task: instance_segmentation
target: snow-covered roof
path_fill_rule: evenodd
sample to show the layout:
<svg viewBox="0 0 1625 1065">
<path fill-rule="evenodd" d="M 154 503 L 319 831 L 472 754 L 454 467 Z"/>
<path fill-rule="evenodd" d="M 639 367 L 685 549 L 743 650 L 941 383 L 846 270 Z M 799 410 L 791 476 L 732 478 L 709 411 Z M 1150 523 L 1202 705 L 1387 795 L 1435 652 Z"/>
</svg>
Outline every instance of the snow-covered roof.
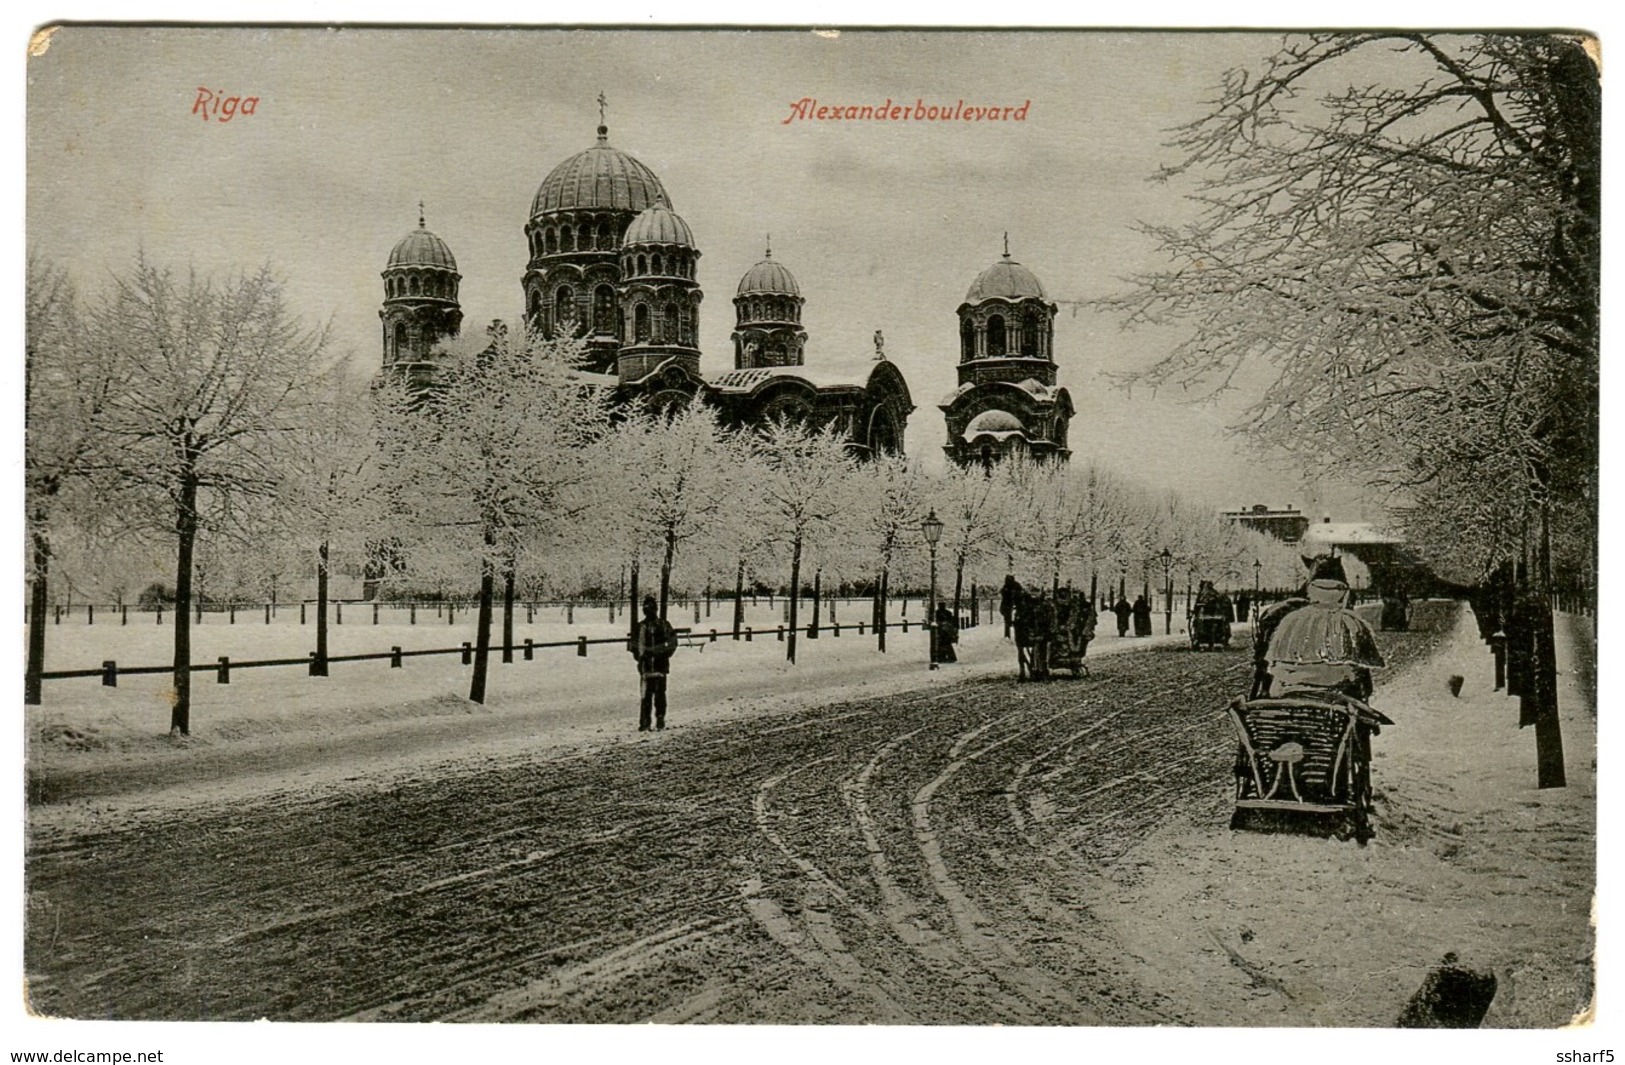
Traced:
<svg viewBox="0 0 1625 1065">
<path fill-rule="evenodd" d="M 1390 530 L 1369 522 L 1322 522 L 1317 524 L 1311 524 L 1302 539 L 1306 543 L 1317 543 L 1329 545 L 1394 544 L 1405 543 L 1404 539 Z"/>
<path fill-rule="evenodd" d="M 775 379 L 800 380 L 818 390 L 845 388 L 860 389 L 864 387 L 875 364 L 871 364 L 870 372 L 854 372 L 851 368 L 820 366 L 765 367 L 728 371 L 706 381 L 716 391 L 743 393 L 753 391 Z"/>
</svg>

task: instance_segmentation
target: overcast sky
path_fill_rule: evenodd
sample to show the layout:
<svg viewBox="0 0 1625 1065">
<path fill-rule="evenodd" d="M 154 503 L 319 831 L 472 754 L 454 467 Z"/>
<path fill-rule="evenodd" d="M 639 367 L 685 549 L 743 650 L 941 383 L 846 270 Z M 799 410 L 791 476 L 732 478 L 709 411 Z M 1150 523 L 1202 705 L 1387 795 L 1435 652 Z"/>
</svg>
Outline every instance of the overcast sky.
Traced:
<svg viewBox="0 0 1625 1065">
<path fill-rule="evenodd" d="M 700 245 L 702 370 L 731 369 L 732 291 L 772 235 L 774 256 L 796 274 L 804 294 L 809 364 L 865 366 L 878 328 L 917 405 L 906 432 L 909 453 L 939 466 L 945 431 L 936 403 L 955 384 L 956 308 L 978 272 L 998 259 L 1006 230 L 1014 257 L 1036 272 L 1055 301 L 1088 300 L 1113 291 L 1121 275 L 1153 261 L 1135 220 L 1177 220 L 1190 208 L 1147 177 L 1171 157 L 1162 146 L 1167 128 L 1198 115 L 1224 69 L 1268 55 L 1277 37 L 1245 34 L 846 32 L 833 39 L 802 32 L 195 29 L 64 27 L 28 66 L 28 240 L 31 248 L 68 266 L 87 288 L 130 264 L 141 247 L 156 260 L 212 270 L 272 263 L 305 315 L 331 321 L 337 348 L 371 369 L 379 363 L 380 270 L 392 245 L 417 222 L 418 201 L 458 259 L 466 333 L 519 314 L 527 213 L 538 184 L 557 163 L 594 143 L 598 92 L 608 96 L 610 142 L 654 169 Z M 1326 486 L 1319 505 L 1298 477 L 1261 467 L 1222 429 L 1237 411 L 1115 388 L 1103 375 L 1146 365 L 1167 350 L 1169 335 L 1126 333 L 1097 311 L 1063 302 L 1056 326 L 1057 360 L 1078 412 L 1070 435 L 1076 461 L 1094 458 L 1139 480 L 1225 507 L 1254 502 L 1324 506 L 1342 519 L 1361 516 L 1345 495 Z M 827 103 L 1030 105 L 1024 123 L 789 122 L 790 103 L 805 96 Z M 254 114 L 210 122 L 194 111 L 200 87 L 259 100 Z"/>
</svg>

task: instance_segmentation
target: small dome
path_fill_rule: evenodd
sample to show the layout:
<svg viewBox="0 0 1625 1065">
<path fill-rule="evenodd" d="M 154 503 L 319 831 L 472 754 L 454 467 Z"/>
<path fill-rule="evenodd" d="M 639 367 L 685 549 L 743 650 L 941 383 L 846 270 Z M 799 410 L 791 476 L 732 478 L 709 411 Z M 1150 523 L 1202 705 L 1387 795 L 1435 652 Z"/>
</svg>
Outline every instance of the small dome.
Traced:
<svg viewBox="0 0 1625 1065">
<path fill-rule="evenodd" d="M 983 433 L 1001 434 L 1014 432 L 1023 434 L 1025 430 L 1020 420 L 1007 411 L 992 409 L 983 412 L 972 419 L 965 429 L 963 436 L 967 441 Z"/>
<path fill-rule="evenodd" d="M 547 212 L 581 208 L 641 211 L 655 205 L 670 207 L 670 200 L 658 177 L 646 166 L 630 155 L 607 145 L 607 127 L 600 126 L 598 143 L 558 164 L 546 177 L 535 195 L 531 210 L 532 218 Z"/>
<path fill-rule="evenodd" d="M 410 232 L 397 243 L 389 255 L 387 268 L 415 266 L 429 266 L 453 271 L 457 270 L 456 262 L 447 244 L 433 232 L 426 230 L 421 219 L 419 227 Z"/>
<path fill-rule="evenodd" d="M 974 303 L 993 298 L 1016 300 L 1031 298 L 1047 300 L 1047 296 L 1039 280 L 1029 269 L 1014 261 L 1006 254 L 1002 259 L 986 269 L 977 277 L 967 294 L 965 302 Z"/>
<path fill-rule="evenodd" d="M 624 238 L 624 246 L 642 243 L 654 243 L 678 245 L 690 248 L 695 246 L 691 231 L 685 221 L 667 206 L 653 206 L 640 213 L 630 224 Z"/>
<path fill-rule="evenodd" d="M 799 286 L 791 272 L 781 264 L 773 260 L 769 248 L 764 259 L 753 266 L 741 279 L 737 291 L 739 296 L 762 294 L 800 297 Z"/>
</svg>

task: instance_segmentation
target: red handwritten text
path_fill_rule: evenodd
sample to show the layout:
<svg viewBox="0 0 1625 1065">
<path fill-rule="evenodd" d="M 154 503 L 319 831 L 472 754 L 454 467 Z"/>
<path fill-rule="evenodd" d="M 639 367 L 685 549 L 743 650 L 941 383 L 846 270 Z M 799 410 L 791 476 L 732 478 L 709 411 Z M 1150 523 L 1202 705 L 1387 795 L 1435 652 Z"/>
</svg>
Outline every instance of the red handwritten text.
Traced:
<svg viewBox="0 0 1625 1065">
<path fill-rule="evenodd" d="M 255 114 L 260 99 L 256 96 L 243 97 L 234 95 L 227 96 L 223 91 L 199 87 L 191 112 L 206 121 L 228 122 L 239 115 L 246 116 Z"/>
</svg>

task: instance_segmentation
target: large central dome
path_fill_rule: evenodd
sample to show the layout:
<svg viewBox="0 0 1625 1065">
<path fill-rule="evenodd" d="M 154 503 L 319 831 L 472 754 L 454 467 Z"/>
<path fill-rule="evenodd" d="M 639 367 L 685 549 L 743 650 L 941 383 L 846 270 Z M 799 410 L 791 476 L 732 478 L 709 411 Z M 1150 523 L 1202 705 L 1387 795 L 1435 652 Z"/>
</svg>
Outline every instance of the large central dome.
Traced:
<svg viewBox="0 0 1625 1065">
<path fill-rule="evenodd" d="M 652 206 L 671 207 L 670 200 L 658 177 L 646 166 L 630 155 L 607 145 L 607 127 L 599 126 L 597 145 L 560 162 L 546 177 L 536 193 L 531 210 L 532 219 L 546 212 L 575 209 L 614 209 L 640 212 Z"/>
</svg>

